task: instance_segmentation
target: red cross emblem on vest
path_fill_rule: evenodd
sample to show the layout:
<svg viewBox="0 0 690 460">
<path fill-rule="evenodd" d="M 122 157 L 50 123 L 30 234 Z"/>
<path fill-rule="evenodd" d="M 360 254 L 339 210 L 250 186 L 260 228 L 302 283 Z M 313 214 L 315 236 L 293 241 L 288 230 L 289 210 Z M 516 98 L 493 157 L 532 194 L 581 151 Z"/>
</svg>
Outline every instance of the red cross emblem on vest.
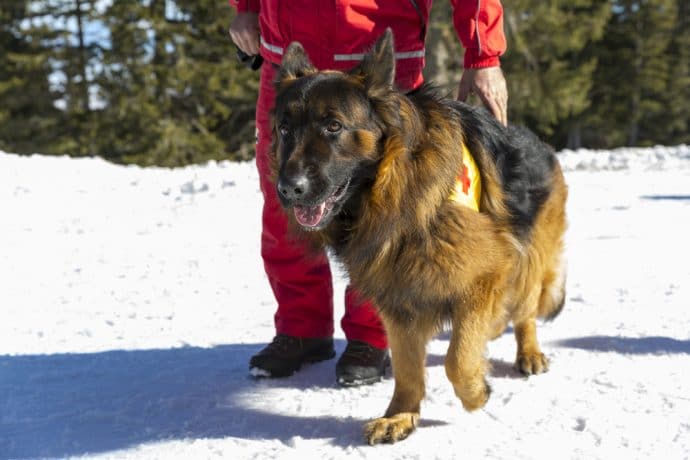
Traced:
<svg viewBox="0 0 690 460">
<path fill-rule="evenodd" d="M 462 168 L 461 175 L 458 176 L 457 180 L 461 182 L 462 186 L 462 189 L 463 193 L 468 194 L 471 181 L 468 174 L 468 169 L 464 163 L 463 162 Z"/>
</svg>

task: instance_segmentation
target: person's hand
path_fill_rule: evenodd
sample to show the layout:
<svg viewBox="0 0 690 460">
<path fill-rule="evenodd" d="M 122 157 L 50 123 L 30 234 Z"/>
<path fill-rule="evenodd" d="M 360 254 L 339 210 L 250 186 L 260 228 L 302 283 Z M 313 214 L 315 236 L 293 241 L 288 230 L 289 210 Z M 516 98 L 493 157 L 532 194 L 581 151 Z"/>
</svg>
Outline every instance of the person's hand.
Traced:
<svg viewBox="0 0 690 460">
<path fill-rule="evenodd" d="M 508 94 L 506 81 L 500 67 L 487 67 L 485 68 L 476 68 L 465 69 L 462 75 L 459 85 L 458 100 L 465 101 L 470 94 L 474 94 L 478 96 L 487 109 L 494 115 L 497 120 L 505 126 L 507 126 L 507 106 Z"/>
<path fill-rule="evenodd" d="M 258 13 L 245 12 L 241 13 L 237 13 L 229 28 L 229 34 L 234 43 L 240 50 L 249 55 L 258 55 L 260 50 L 260 37 L 258 17 Z"/>
</svg>

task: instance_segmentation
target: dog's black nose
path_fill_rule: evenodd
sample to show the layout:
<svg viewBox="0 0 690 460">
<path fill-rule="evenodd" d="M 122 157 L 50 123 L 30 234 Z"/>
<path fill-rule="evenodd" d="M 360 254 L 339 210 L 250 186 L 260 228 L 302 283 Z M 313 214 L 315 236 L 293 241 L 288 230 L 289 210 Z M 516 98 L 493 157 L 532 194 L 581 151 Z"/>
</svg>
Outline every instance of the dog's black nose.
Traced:
<svg viewBox="0 0 690 460">
<path fill-rule="evenodd" d="M 307 193 L 309 184 L 306 176 L 301 174 L 294 177 L 290 177 L 280 176 L 277 186 L 279 193 L 286 199 L 292 201 L 302 199 Z"/>
</svg>

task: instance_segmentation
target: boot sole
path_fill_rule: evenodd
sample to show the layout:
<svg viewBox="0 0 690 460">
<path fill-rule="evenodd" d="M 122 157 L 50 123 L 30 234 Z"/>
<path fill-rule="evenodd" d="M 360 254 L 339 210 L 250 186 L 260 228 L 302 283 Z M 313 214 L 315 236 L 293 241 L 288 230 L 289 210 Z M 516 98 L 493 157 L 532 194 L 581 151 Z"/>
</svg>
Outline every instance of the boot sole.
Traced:
<svg viewBox="0 0 690 460">
<path fill-rule="evenodd" d="M 340 386 L 345 387 L 353 387 L 365 385 L 369 385 L 375 383 L 380 382 L 383 378 L 386 372 L 391 366 L 391 362 L 389 357 L 387 357 L 384 362 L 383 367 L 378 375 L 370 377 L 364 378 L 357 378 L 337 377 L 336 381 Z"/>
<path fill-rule="evenodd" d="M 342 378 L 336 379 L 339 386 L 347 388 L 360 386 L 369 385 L 380 382 L 382 380 L 382 376 L 373 377 L 364 379 L 345 380 L 347 379 Z"/>
</svg>

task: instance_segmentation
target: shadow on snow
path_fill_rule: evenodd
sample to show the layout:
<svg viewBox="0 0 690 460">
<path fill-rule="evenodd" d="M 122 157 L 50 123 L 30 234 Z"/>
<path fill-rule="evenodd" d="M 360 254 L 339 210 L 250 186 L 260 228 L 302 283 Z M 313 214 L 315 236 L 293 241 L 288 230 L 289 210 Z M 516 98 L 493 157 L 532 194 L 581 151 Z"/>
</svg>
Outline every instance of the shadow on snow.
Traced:
<svg viewBox="0 0 690 460">
<path fill-rule="evenodd" d="M 208 348 L 191 347 L 159 350 L 111 351 L 96 353 L 13 356 L 0 356 L 0 458 L 66 457 L 124 449 L 143 443 L 170 440 L 234 437 L 249 439 L 273 439 L 288 443 L 293 437 L 330 439 L 331 444 L 343 447 L 363 444 L 362 431 L 363 418 L 326 416 L 291 416 L 248 407 L 243 398 L 268 388 L 338 388 L 334 382 L 333 361 L 309 366 L 291 378 L 257 382 L 247 376 L 248 358 L 261 349 L 263 344 L 232 344 Z M 590 336 L 552 342 L 557 346 L 594 351 L 611 351 L 626 354 L 690 354 L 690 340 L 680 340 L 664 337 L 626 337 Z M 502 378 L 522 378 L 510 363 L 492 360 L 492 376 Z M 431 354 L 426 365 L 442 365 L 443 356 Z M 441 423 L 426 419 L 422 427 Z M 340 340 L 336 347 L 341 350 L 345 345 Z"/>
<path fill-rule="evenodd" d="M 263 380 L 258 383 L 248 376 L 247 365 L 249 358 L 263 346 L 234 344 L 207 348 L 192 347 L 158 350 L 112 351 L 96 353 L 17 356 L 0 356 L 0 458 L 62 457 L 122 449 L 143 443 L 167 440 L 234 437 L 253 439 L 277 439 L 287 443 L 294 435 L 306 438 L 331 438 L 334 445 L 346 446 L 363 444 L 362 427 L 364 419 L 322 416 L 304 417 L 267 412 L 243 406 L 243 398 L 260 388 L 301 387 L 336 387 L 333 370 L 324 371 L 324 366 L 333 366 L 333 362 L 311 365 L 289 379 Z"/>
<path fill-rule="evenodd" d="M 622 354 L 690 354 L 690 340 L 680 340 L 661 336 L 642 337 L 590 336 L 584 337 L 573 338 L 552 342 L 556 346 L 586 350 L 590 351 L 615 352 Z"/>
<path fill-rule="evenodd" d="M 690 201 L 690 195 L 644 195 L 640 197 L 645 200 L 662 201 Z"/>
</svg>

